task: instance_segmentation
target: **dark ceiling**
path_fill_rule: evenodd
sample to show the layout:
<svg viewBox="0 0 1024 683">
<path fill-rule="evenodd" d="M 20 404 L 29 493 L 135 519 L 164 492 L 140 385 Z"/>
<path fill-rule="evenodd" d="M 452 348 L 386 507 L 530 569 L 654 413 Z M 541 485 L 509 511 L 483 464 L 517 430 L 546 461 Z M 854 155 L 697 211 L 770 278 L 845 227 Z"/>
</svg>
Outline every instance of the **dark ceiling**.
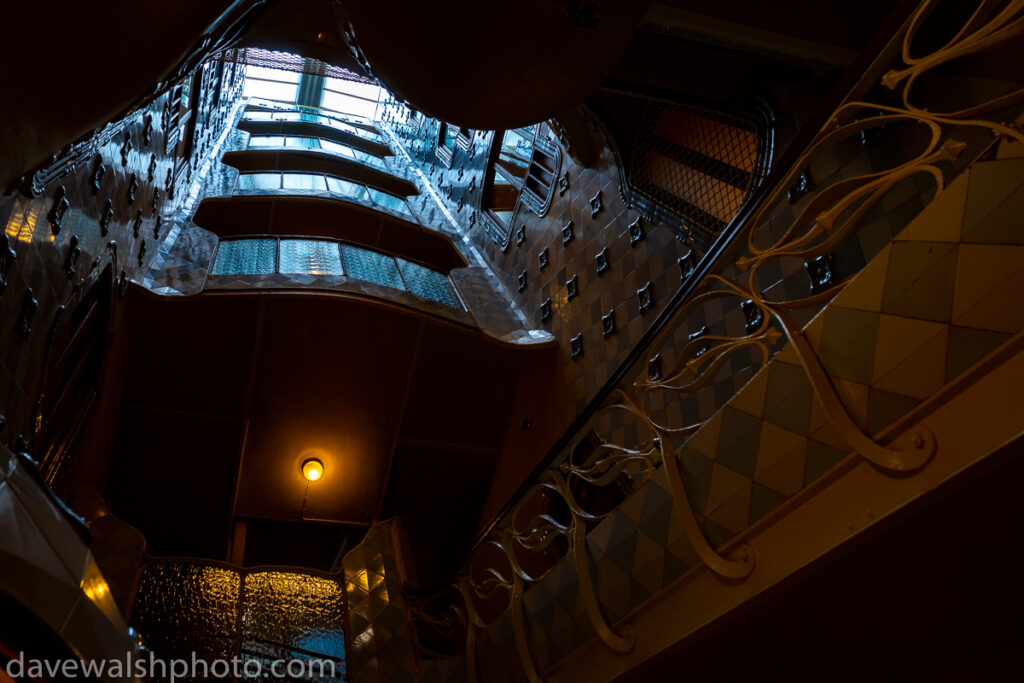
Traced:
<svg viewBox="0 0 1024 683">
<path fill-rule="evenodd" d="M 145 533 L 151 554 L 227 558 L 234 519 L 358 526 L 395 514 L 408 518 L 419 531 L 414 555 L 442 550 L 455 561 L 472 537 L 510 426 L 518 432 L 525 408 L 537 415 L 557 414 L 548 408 L 560 399 L 540 392 L 523 402 L 519 387 L 543 385 L 536 378 L 554 376 L 557 348 L 512 347 L 487 337 L 479 331 L 366 298 L 270 292 L 167 298 L 132 287 L 127 302 L 124 356 L 119 364 L 124 384 L 108 491 L 113 512 Z M 301 475 L 300 464 L 310 456 L 324 462 L 324 479 L 309 485 Z M 424 577 L 444 568 L 434 561 Z"/>
</svg>

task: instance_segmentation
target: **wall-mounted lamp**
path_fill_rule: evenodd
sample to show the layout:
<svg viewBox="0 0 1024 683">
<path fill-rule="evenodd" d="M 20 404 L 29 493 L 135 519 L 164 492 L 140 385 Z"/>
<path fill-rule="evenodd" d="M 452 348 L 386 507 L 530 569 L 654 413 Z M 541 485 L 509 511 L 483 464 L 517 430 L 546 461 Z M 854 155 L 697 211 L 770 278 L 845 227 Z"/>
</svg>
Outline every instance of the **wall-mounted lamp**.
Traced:
<svg viewBox="0 0 1024 683">
<path fill-rule="evenodd" d="M 309 458 L 303 462 L 301 468 L 303 476 L 309 481 L 311 482 L 319 480 L 323 475 L 324 468 L 322 462 L 316 458 Z"/>
</svg>

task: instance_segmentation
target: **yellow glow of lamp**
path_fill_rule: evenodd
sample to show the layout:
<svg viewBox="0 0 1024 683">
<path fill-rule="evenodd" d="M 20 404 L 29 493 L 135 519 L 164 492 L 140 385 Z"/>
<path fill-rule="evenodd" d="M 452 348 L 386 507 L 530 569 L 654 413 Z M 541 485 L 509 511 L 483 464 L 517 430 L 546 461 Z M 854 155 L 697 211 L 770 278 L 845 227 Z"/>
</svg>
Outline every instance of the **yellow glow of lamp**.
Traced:
<svg viewBox="0 0 1024 683">
<path fill-rule="evenodd" d="M 311 482 L 319 480 L 323 475 L 324 468 L 322 462 L 316 458 L 311 458 L 304 461 L 302 465 L 302 473 L 305 478 Z"/>
</svg>

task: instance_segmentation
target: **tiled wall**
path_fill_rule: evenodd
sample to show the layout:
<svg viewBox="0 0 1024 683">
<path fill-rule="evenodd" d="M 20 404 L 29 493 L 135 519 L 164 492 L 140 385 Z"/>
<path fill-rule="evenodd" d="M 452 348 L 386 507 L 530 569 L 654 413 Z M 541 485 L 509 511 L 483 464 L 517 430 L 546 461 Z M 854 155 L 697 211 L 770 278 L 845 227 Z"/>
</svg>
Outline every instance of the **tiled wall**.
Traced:
<svg viewBox="0 0 1024 683">
<path fill-rule="evenodd" d="M 425 226 L 441 225 L 483 258 L 529 327 L 550 333 L 557 340 L 570 369 L 571 394 L 576 410 L 581 410 L 624 359 L 678 287 L 683 274 L 676 260 L 690 251 L 670 230 L 640 223 L 641 239 L 631 239 L 629 228 L 640 215 L 624 206 L 619 191 L 619 172 L 612 152 L 607 148 L 593 168 L 583 168 L 563 153 L 559 175 L 566 174 L 569 186 L 562 192 L 556 189 L 551 206 L 542 218 L 523 208 L 512 233 L 522 229 L 521 239 L 515 235 L 504 252 L 488 235 L 479 210 L 486 162 L 494 133 L 477 131 L 468 150 L 456 146 L 450 169 L 434 153 L 439 122 L 421 118 L 407 124 L 385 121 L 382 125 L 390 130 L 432 187 L 410 201 Z M 606 336 L 602 316 L 613 315 L 615 331 Z M 597 257 L 600 251 L 607 260 L 608 268 L 599 273 Z M 566 241 L 563 229 L 572 222 L 572 238 Z M 542 316 L 542 305 L 550 299 L 550 316 Z M 576 295 L 570 298 L 570 281 L 575 277 Z M 577 338 L 577 354 L 573 356 L 573 338 Z M 443 212 L 432 196 L 445 203 Z M 525 286 L 520 287 L 520 278 L 525 272 Z M 599 196 L 599 209 L 594 212 L 595 199 Z M 647 298 L 637 292 L 646 287 Z M 452 228 L 449 215 L 459 227 Z M 542 267 L 542 251 L 547 259 Z"/>
<path fill-rule="evenodd" d="M 396 543 L 397 521 L 374 524 L 360 544 L 346 554 L 342 562 L 344 576 L 348 614 L 348 669 L 350 683 L 411 683 L 417 680 L 417 668 L 408 613 L 402 593 L 403 578 L 399 564 Z"/>
<path fill-rule="evenodd" d="M 239 93 L 240 80 L 223 88 L 216 81 L 216 64 L 203 66 L 200 106 L 193 114 L 197 122 L 194 152 L 178 178 L 174 178 L 175 150 L 166 148 L 165 110 L 171 95 L 167 94 L 99 131 L 93 139 L 77 143 L 60 173 L 47 183 L 38 197 L 19 191 L 0 197 L 0 223 L 4 226 L 0 265 L 4 283 L 0 305 L 0 412 L 4 417 L 0 440 L 13 446 L 21 435 L 28 444 L 34 431 L 34 404 L 38 397 L 49 337 L 63 308 L 68 311 L 109 264 L 118 283 L 141 278 L 174 223 L 173 218 L 189 197 L 191 183 L 227 121 L 227 113 Z M 85 147 L 86 153 L 73 153 Z"/>
<path fill-rule="evenodd" d="M 879 434 L 1024 328 L 1024 310 L 1019 303 L 1024 287 L 1024 234 L 1019 223 L 1024 204 L 1024 158 L 975 163 L 890 242 L 804 329 L 855 423 L 871 436 Z M 851 451 L 827 420 L 792 349 L 788 344 L 677 451 L 688 498 L 709 541 L 717 547 L 750 527 L 844 459 Z M 622 619 L 700 562 L 683 533 L 662 467 L 587 536 L 587 549 L 599 602 L 610 623 Z M 528 639 L 538 669 L 542 671 L 595 636 L 579 597 L 579 587 L 571 561 L 563 558 L 543 580 L 528 589 L 524 602 Z M 481 679 L 494 682 L 523 680 L 507 612 L 487 629 L 480 639 Z"/>
</svg>

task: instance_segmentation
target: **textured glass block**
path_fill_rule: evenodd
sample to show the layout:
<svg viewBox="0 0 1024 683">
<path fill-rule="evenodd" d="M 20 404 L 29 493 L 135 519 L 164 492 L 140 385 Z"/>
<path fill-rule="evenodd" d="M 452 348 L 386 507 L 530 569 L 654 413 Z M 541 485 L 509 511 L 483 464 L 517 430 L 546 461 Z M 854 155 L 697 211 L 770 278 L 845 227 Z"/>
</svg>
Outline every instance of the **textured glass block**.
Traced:
<svg viewBox="0 0 1024 683">
<path fill-rule="evenodd" d="M 365 186 L 332 176 L 327 176 L 327 187 L 331 193 L 349 199 L 370 202 Z"/>
<path fill-rule="evenodd" d="M 448 277 L 444 274 L 402 259 L 397 259 L 403 277 L 410 292 L 424 298 L 458 309 L 462 308 L 455 291 Z"/>
<path fill-rule="evenodd" d="M 284 136 L 252 136 L 249 141 L 249 148 L 260 147 L 280 147 L 284 145 Z"/>
<path fill-rule="evenodd" d="M 268 274 L 275 273 L 275 260 L 277 241 L 272 239 L 240 239 L 220 242 L 215 263 L 211 271 L 211 275 Z"/>
<path fill-rule="evenodd" d="M 141 576 L 132 613 L 132 625 L 142 634 L 148 646 L 160 657 L 169 658 L 193 651 L 227 657 L 234 650 L 238 623 L 239 576 L 232 570 L 196 564 L 167 562 L 148 566 Z"/>
<path fill-rule="evenodd" d="M 342 271 L 339 245 L 334 241 L 299 239 L 281 239 L 280 244 L 279 264 L 278 272 L 285 274 L 327 275 L 341 275 Z"/>
<path fill-rule="evenodd" d="M 282 647 L 342 659 L 345 655 L 344 633 L 343 629 L 344 595 L 342 588 L 337 581 L 303 574 L 276 572 L 255 572 L 245 578 L 245 609 L 243 621 L 243 640 L 270 643 Z"/>
<path fill-rule="evenodd" d="M 374 203 L 378 206 L 387 209 L 410 216 L 412 215 L 404 199 L 388 193 L 371 188 L 367 188 Z"/>
<path fill-rule="evenodd" d="M 281 173 L 247 173 L 239 175 L 237 187 L 238 190 L 276 190 L 281 188 Z"/>
<path fill-rule="evenodd" d="M 327 191 L 327 186 L 323 176 L 318 174 L 294 173 L 283 173 L 283 187 L 286 189 L 297 190 L 320 191 Z"/>
<path fill-rule="evenodd" d="M 349 277 L 374 283 L 399 290 L 405 290 L 395 259 L 389 256 L 376 252 L 344 245 L 341 248 L 343 254 L 345 270 Z"/>
<path fill-rule="evenodd" d="M 285 141 L 285 146 L 304 149 L 319 149 L 320 147 L 319 140 L 311 137 L 295 136 L 288 136 Z"/>
</svg>

